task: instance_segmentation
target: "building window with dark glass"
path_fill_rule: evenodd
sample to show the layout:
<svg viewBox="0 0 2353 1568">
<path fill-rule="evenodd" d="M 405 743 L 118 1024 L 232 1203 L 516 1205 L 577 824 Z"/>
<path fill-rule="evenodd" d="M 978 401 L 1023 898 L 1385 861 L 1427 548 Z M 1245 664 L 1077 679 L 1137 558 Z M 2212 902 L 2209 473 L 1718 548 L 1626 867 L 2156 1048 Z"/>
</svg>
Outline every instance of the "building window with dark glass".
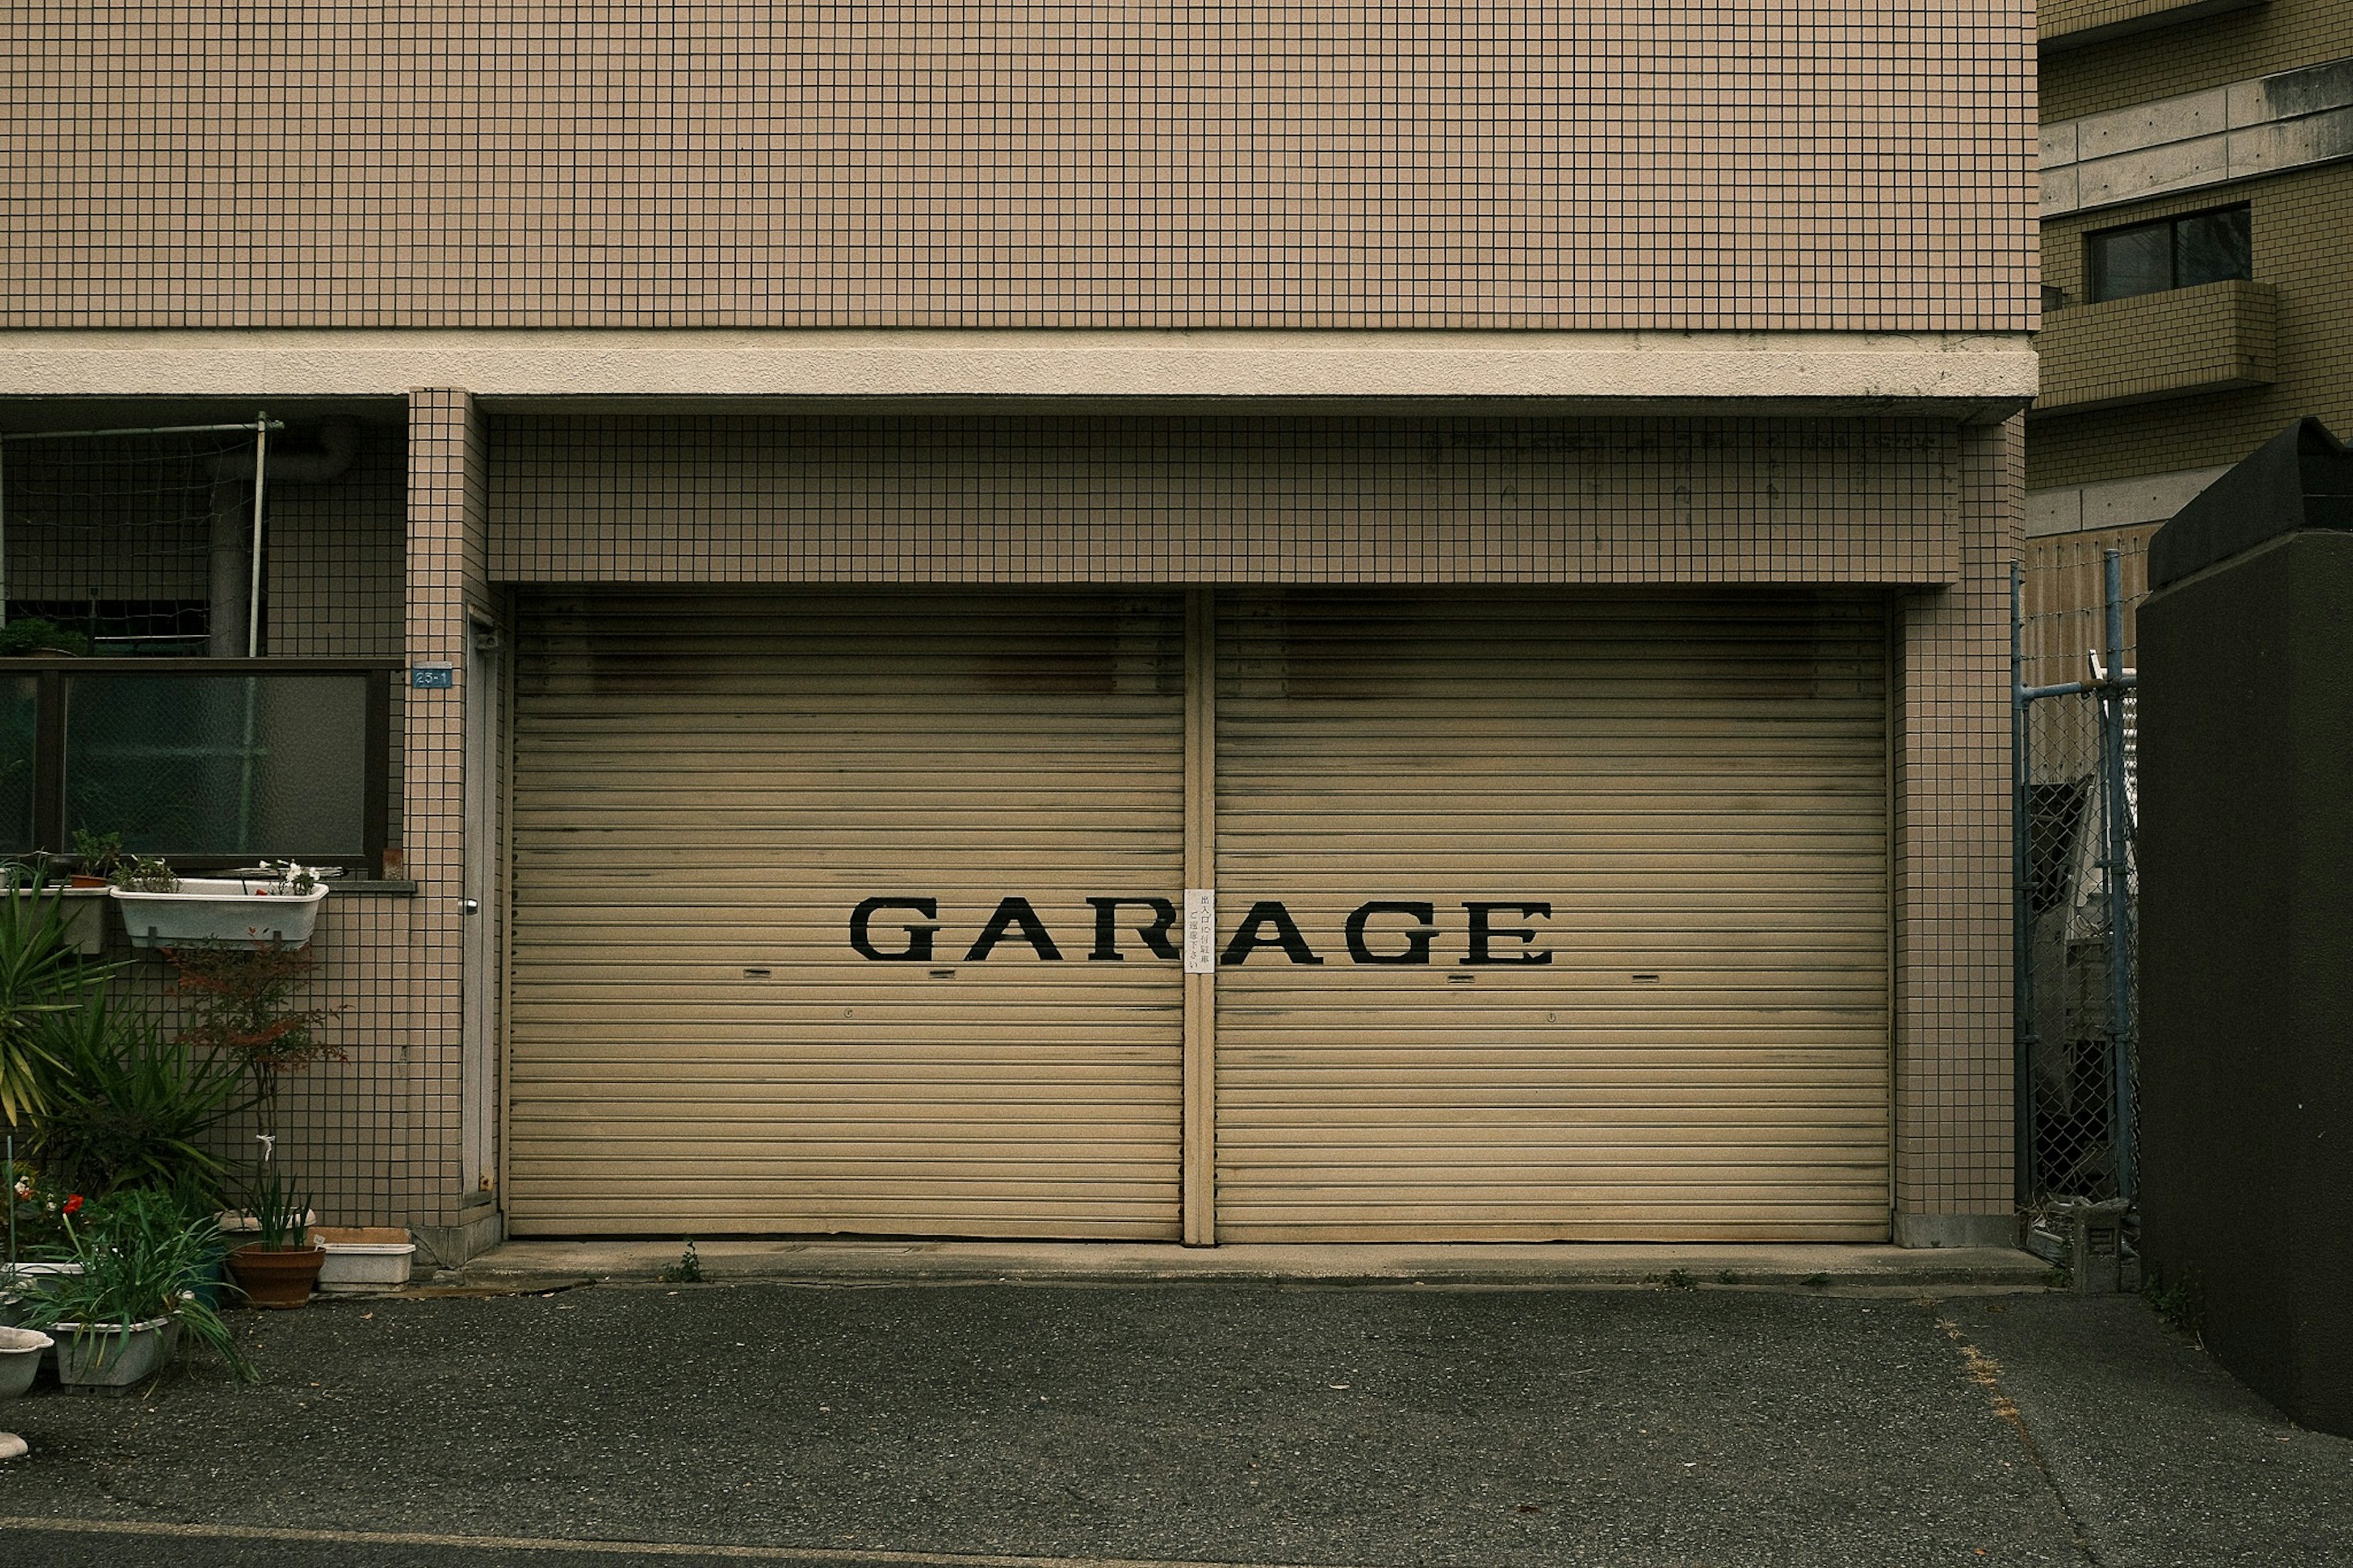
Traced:
<svg viewBox="0 0 2353 1568">
<path fill-rule="evenodd" d="M 2253 278 L 2250 209 L 2245 204 L 2093 233 L 2087 237 L 2089 291 L 2092 301 L 2121 299 L 2222 280 Z"/>
</svg>

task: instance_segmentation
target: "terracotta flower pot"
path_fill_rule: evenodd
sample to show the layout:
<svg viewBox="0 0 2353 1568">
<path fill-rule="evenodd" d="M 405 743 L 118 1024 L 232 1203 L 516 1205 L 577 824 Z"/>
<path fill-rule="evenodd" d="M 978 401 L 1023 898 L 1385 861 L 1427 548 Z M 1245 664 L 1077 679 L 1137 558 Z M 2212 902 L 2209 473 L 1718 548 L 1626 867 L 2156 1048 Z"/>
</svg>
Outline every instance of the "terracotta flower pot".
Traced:
<svg viewBox="0 0 2353 1568">
<path fill-rule="evenodd" d="M 272 1250 L 257 1244 L 234 1249 L 227 1256 L 227 1268 L 249 1305 L 259 1308 L 289 1309 L 301 1307 L 307 1301 L 326 1256 L 324 1247 L 316 1245 L 296 1249 Z"/>
</svg>

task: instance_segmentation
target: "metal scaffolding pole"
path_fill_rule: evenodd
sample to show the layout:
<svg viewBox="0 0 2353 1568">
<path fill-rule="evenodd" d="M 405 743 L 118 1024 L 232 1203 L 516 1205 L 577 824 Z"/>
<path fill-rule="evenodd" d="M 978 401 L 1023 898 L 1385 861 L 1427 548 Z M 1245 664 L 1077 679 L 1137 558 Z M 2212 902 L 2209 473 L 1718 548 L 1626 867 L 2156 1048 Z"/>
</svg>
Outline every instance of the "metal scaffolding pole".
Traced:
<svg viewBox="0 0 2353 1568">
<path fill-rule="evenodd" d="M 2114 1102 L 2112 1121 L 2115 1167 L 2118 1195 L 2127 1203 L 2137 1202 L 2133 1087 L 2131 849 L 2130 802 L 2125 763 L 2124 700 L 2130 683 L 2125 668 L 2121 554 L 2114 549 L 2104 552 L 2105 646 L 2106 667 L 2100 690 L 2103 778 L 2106 809 L 2105 872 L 2109 932 L 2109 1039 Z"/>
</svg>

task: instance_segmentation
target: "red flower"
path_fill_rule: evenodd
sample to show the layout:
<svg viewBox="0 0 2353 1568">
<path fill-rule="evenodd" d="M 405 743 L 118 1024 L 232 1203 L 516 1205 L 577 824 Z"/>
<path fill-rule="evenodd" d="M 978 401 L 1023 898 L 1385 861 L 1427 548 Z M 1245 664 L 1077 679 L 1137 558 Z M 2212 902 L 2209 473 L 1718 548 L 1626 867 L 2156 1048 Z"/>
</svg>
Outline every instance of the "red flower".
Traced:
<svg viewBox="0 0 2353 1568">
<path fill-rule="evenodd" d="M 69 1217 L 78 1213 L 83 1205 L 84 1202 L 82 1195 L 77 1194 L 69 1196 L 61 1212 L 65 1216 Z"/>
</svg>

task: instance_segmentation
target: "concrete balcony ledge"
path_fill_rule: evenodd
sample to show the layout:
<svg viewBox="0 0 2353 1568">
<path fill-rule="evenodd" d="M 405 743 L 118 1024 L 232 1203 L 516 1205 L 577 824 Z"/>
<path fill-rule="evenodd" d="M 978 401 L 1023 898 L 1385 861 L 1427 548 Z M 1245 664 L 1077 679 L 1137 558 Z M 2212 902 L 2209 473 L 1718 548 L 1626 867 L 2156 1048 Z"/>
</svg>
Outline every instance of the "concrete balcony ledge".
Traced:
<svg viewBox="0 0 2353 1568">
<path fill-rule="evenodd" d="M 2038 42 L 2045 53 L 2102 43 L 2114 38 L 2259 5 L 2267 0 L 2042 0 L 2037 11 Z"/>
<path fill-rule="evenodd" d="M 2040 213 L 2045 219 L 2353 158 L 2353 57 L 2070 120 L 2044 122 L 2039 134 Z"/>
<path fill-rule="evenodd" d="M 2229 280 L 2048 312 L 2037 342 L 2042 388 L 2030 413 L 2075 412 L 2272 384 L 2275 377 L 2275 292 L 2269 285 L 2251 280 Z"/>
</svg>

